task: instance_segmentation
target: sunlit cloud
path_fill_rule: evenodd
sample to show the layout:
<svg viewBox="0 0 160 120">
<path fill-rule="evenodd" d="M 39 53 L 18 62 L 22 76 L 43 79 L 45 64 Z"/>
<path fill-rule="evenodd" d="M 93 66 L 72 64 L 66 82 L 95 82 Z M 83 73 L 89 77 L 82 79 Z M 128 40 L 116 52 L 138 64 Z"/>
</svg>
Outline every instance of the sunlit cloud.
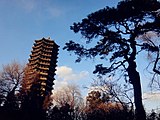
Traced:
<svg viewBox="0 0 160 120">
<path fill-rule="evenodd" d="M 154 101 L 159 100 L 160 102 L 160 92 L 156 92 L 152 93 L 144 93 L 143 95 L 143 99 L 146 100 L 156 100 Z"/>
<path fill-rule="evenodd" d="M 55 85 L 52 87 L 54 87 L 54 91 L 57 90 L 58 90 L 68 85 L 68 82 L 64 81 L 60 81 L 56 80 L 54 82 Z"/>
<path fill-rule="evenodd" d="M 56 90 L 60 88 L 64 87 L 70 84 L 77 84 L 80 80 L 81 82 L 87 78 L 88 78 L 89 74 L 89 73 L 88 71 L 84 71 L 76 72 L 71 68 L 66 66 L 59 66 L 61 67 L 57 67 L 56 76 L 56 80 L 54 82 L 55 85 L 53 86 L 54 88 L 54 90 Z"/>
<path fill-rule="evenodd" d="M 60 66 L 62 67 L 58 67 L 56 72 L 57 76 L 58 81 L 59 80 L 66 81 L 70 81 L 83 79 L 87 77 L 89 73 L 87 72 L 89 71 L 82 71 L 78 73 L 74 72 L 72 68 L 65 66 Z"/>
</svg>

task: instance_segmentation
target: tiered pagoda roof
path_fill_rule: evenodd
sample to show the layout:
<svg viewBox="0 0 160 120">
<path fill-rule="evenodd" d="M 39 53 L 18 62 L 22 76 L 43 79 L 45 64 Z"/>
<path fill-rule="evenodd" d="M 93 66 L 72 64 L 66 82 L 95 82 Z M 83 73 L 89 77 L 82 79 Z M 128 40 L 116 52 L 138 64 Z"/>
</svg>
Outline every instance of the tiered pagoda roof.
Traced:
<svg viewBox="0 0 160 120">
<path fill-rule="evenodd" d="M 38 84 L 39 88 L 37 88 L 39 92 L 39 96 L 45 96 L 49 94 L 53 88 L 52 87 L 54 83 L 53 84 L 54 79 L 54 75 L 55 75 L 57 59 L 58 51 L 59 46 L 52 40 L 50 38 L 46 39 L 47 38 L 43 38 L 39 40 L 35 40 L 35 42 L 32 48 L 31 54 L 29 60 L 29 65 L 38 75 L 38 76 L 36 84 Z"/>
</svg>

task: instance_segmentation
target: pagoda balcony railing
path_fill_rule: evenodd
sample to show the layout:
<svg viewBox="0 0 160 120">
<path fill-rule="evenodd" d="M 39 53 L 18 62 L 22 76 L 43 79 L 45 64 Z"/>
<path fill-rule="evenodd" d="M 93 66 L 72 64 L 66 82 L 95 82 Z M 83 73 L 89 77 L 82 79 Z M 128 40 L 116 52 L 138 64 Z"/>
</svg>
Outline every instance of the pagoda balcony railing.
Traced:
<svg viewBox="0 0 160 120">
<path fill-rule="evenodd" d="M 40 80 L 47 80 L 47 78 L 45 77 L 40 77 Z"/>
<path fill-rule="evenodd" d="M 43 42 L 48 45 L 53 45 L 54 44 L 53 41 L 50 41 L 48 40 Z"/>
<path fill-rule="evenodd" d="M 37 52 L 41 50 L 41 47 L 38 48 L 34 49 L 33 48 L 32 53 L 33 53 Z"/>
<path fill-rule="evenodd" d="M 49 70 L 49 68 L 43 67 L 38 67 L 41 69 L 45 70 Z"/>
<path fill-rule="evenodd" d="M 42 82 L 41 85 L 46 86 L 46 83 L 44 82 Z M 47 80 L 47 79 L 46 78 L 46 80 Z"/>
<path fill-rule="evenodd" d="M 52 52 L 52 50 L 44 49 L 42 50 L 45 52 L 53 53 Z"/>
<path fill-rule="evenodd" d="M 48 65 L 49 67 L 50 63 L 46 62 L 44 62 L 40 61 L 39 63 L 42 65 Z"/>
<path fill-rule="evenodd" d="M 53 45 L 49 44 L 46 44 L 45 42 L 44 47 L 44 48 L 51 49 L 53 49 Z"/>
<path fill-rule="evenodd" d="M 36 68 L 38 65 L 37 64 L 33 64 L 32 67 L 32 69 Z"/>
<path fill-rule="evenodd" d="M 44 48 L 53 49 L 53 45 L 44 43 L 43 46 Z"/>
<path fill-rule="evenodd" d="M 48 44 L 44 43 L 37 43 L 39 44 L 35 44 L 32 48 L 34 49 L 45 48 L 49 49 L 53 49 L 53 45 Z"/>
<path fill-rule="evenodd" d="M 38 56 L 40 55 L 41 51 L 37 52 L 36 52 L 30 55 L 31 57 Z"/>
<path fill-rule="evenodd" d="M 44 75 L 48 75 L 48 73 L 41 72 L 38 74 Z"/>
<path fill-rule="evenodd" d="M 29 59 L 31 65 L 35 64 L 36 63 L 40 61 L 38 59 L 34 61 L 35 60 L 31 60 Z"/>
<path fill-rule="evenodd" d="M 42 44 L 36 44 L 31 48 L 36 49 L 42 47 Z"/>
<path fill-rule="evenodd" d="M 32 61 L 36 61 L 35 60 L 39 59 L 39 56 L 34 56 L 36 57 L 32 57 L 28 60 Z"/>
<path fill-rule="evenodd" d="M 51 57 L 51 54 L 48 54 L 42 53 L 43 56 Z"/>
<path fill-rule="evenodd" d="M 30 55 L 31 57 L 36 59 L 36 57 L 39 57 L 41 55 L 47 57 L 51 57 L 52 55 L 51 54 L 43 53 L 40 51 L 36 53 Z"/>
<path fill-rule="evenodd" d="M 40 40 L 35 40 L 36 44 L 42 43 L 42 41 Z"/>
<path fill-rule="evenodd" d="M 46 61 L 51 61 L 51 59 L 42 57 L 39 59 Z"/>
</svg>

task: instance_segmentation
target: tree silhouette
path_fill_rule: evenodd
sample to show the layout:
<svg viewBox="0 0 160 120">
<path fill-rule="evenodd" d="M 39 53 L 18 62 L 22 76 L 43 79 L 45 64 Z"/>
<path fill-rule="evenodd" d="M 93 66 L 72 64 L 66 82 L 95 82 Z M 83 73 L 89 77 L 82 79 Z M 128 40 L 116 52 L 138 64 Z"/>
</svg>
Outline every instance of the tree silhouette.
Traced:
<svg viewBox="0 0 160 120">
<path fill-rule="evenodd" d="M 10 105 L 14 102 L 15 102 L 16 96 L 16 94 L 20 92 L 19 91 L 20 84 L 22 80 L 24 72 L 24 66 L 19 63 L 15 61 L 14 61 L 9 64 L 5 65 L 3 65 L 3 69 L 0 72 L 0 93 L 2 98 L 1 99 L 3 98 L 4 102 L 4 106 L 5 105 L 11 104 Z"/>
<path fill-rule="evenodd" d="M 52 97 L 51 97 L 54 102 L 57 106 L 61 106 L 60 107 L 65 105 L 66 103 L 69 104 L 72 109 L 74 109 L 81 106 L 82 103 L 83 105 L 83 99 L 81 95 L 81 93 L 79 88 L 80 87 L 74 84 L 70 84 L 72 85 L 67 85 L 60 88 L 54 91 L 53 90 L 53 94 Z"/>
<path fill-rule="evenodd" d="M 118 79 L 111 78 L 107 76 L 99 76 L 98 78 L 94 79 L 94 80 L 91 86 L 92 88 L 93 86 L 94 90 L 96 90 L 100 91 L 103 96 L 102 98 L 105 99 L 102 101 L 111 102 L 117 102 L 122 104 L 122 107 L 124 104 L 124 108 L 125 107 L 127 103 L 128 107 L 129 105 L 132 111 L 134 107 L 134 104 L 132 100 L 133 94 L 133 89 L 129 83 L 120 83 L 116 80 Z"/>
<path fill-rule="evenodd" d="M 66 103 L 64 106 L 59 107 L 55 106 L 50 110 L 49 119 L 50 120 L 58 120 L 56 119 L 63 120 L 74 120 L 72 119 L 76 120 L 75 119 L 72 113 L 73 113 L 73 109 L 71 108 L 69 104 Z"/>
<path fill-rule="evenodd" d="M 96 108 L 98 108 L 96 107 L 103 103 L 106 101 L 103 101 L 103 97 L 102 97 L 100 92 L 98 91 L 90 91 L 92 92 L 88 93 L 88 96 L 86 98 L 87 106 L 90 107 L 88 108 L 92 110 Z"/>
<path fill-rule="evenodd" d="M 71 114 L 72 118 L 75 118 L 73 119 L 78 120 L 80 116 L 81 117 L 80 113 L 81 114 L 84 107 L 84 103 L 82 102 L 84 102 L 82 97 L 81 94 L 79 87 L 80 86 L 78 86 L 74 84 L 68 84 L 70 85 L 63 86 L 58 89 L 53 91 L 53 94 L 51 98 L 52 98 L 53 104 L 61 108 L 65 106 L 66 106 L 66 104 L 70 106 L 70 109 L 72 109 L 72 116 Z"/>
<path fill-rule="evenodd" d="M 101 75 L 108 74 L 115 75 L 116 71 L 120 70 L 122 76 L 123 75 L 125 80 L 133 85 L 134 92 L 135 110 L 137 120 L 145 120 L 146 118 L 145 111 L 142 102 L 142 95 L 140 77 L 139 73 L 136 68 L 137 68 L 136 56 L 141 52 L 144 51 L 157 53 L 156 58 L 154 62 L 153 69 L 154 72 L 159 73 L 159 67 L 157 66 L 159 61 L 159 46 L 155 44 L 151 39 L 143 39 L 141 36 L 152 32 L 158 35 L 160 31 L 160 22 L 159 13 L 160 3 L 156 0 L 126 0 L 119 2 L 116 8 L 112 7 L 106 7 L 89 15 L 80 22 L 74 23 L 72 27 L 71 25 L 71 29 L 76 33 L 80 32 L 85 39 L 86 37 L 86 44 L 92 43 L 91 44 L 97 43 L 94 47 L 87 48 L 80 44 L 70 41 L 65 45 L 64 49 L 71 51 L 78 55 L 76 62 L 81 62 L 82 57 L 93 58 L 99 56 L 103 60 L 109 60 L 110 66 L 106 67 L 102 64 L 98 64 L 95 69 L 94 73 L 103 74 Z"/>
<path fill-rule="evenodd" d="M 133 120 L 134 117 L 132 116 L 134 115 L 133 112 L 127 104 L 126 104 L 125 103 L 123 104 L 119 102 L 112 101 L 107 97 L 107 99 L 103 97 L 106 97 L 106 96 L 98 91 L 91 91 L 86 98 L 86 107 L 85 111 L 86 117 L 87 120 Z M 124 104 L 125 104 L 126 105 L 124 106 Z"/>
<path fill-rule="evenodd" d="M 12 120 L 17 120 L 19 118 L 20 114 L 20 102 L 19 95 L 20 91 L 19 87 L 21 86 L 21 82 L 23 77 L 24 71 L 24 66 L 19 63 L 20 62 L 14 61 L 6 65 L 3 65 L 3 67 L 1 71 L 0 72 L 0 117 L 1 119 Z"/>
</svg>

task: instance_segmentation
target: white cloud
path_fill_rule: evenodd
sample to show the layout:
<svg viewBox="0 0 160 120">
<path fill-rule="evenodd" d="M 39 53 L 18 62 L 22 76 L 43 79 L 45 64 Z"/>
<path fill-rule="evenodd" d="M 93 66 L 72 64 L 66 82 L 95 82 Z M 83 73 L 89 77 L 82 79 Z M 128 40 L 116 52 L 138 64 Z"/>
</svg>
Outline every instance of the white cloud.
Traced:
<svg viewBox="0 0 160 120">
<path fill-rule="evenodd" d="M 80 83 L 84 83 L 82 81 L 88 77 L 89 76 L 89 72 L 87 71 L 75 72 L 72 68 L 65 66 L 59 66 L 61 67 L 57 67 L 56 76 L 56 80 L 54 81 L 55 85 L 54 86 L 54 90 L 56 90 L 62 87 L 64 87 L 68 85 L 69 84 L 76 84 L 80 81 L 82 82 Z"/>
<path fill-rule="evenodd" d="M 143 99 L 146 100 L 159 100 L 160 102 L 160 93 L 158 92 L 154 92 L 152 93 L 144 93 L 143 95 Z"/>
<path fill-rule="evenodd" d="M 56 70 L 57 78 L 58 80 L 69 81 L 78 80 L 86 78 L 89 74 L 88 71 L 82 71 L 78 73 L 75 73 L 72 68 L 65 66 L 60 66 L 62 67 L 57 67 L 57 72 Z"/>
<path fill-rule="evenodd" d="M 154 92 L 152 93 L 144 93 L 143 96 L 143 101 L 145 108 L 149 111 L 153 110 L 151 109 L 158 110 L 157 108 L 160 108 L 160 92 Z"/>
<path fill-rule="evenodd" d="M 55 86 L 54 84 L 54 90 L 57 90 L 62 88 L 63 87 L 67 86 L 69 84 L 65 81 L 61 81 L 55 80 L 54 82 Z"/>
</svg>

